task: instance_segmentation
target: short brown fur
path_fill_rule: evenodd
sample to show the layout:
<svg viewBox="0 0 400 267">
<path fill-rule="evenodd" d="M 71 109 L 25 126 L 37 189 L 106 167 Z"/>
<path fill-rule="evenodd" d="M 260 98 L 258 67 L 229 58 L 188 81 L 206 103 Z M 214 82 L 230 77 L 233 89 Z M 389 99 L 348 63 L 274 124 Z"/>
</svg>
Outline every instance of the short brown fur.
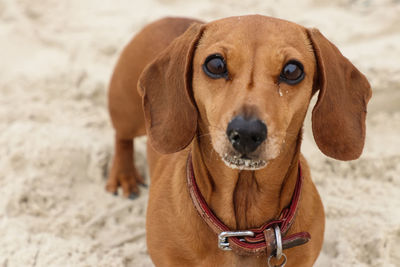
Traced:
<svg viewBox="0 0 400 267">
<path fill-rule="evenodd" d="M 176 18 L 162 19 L 147 26 L 125 48 L 118 62 L 110 85 L 109 102 L 110 113 L 116 132 L 116 150 L 111 173 L 106 188 L 113 193 L 122 185 L 125 197 L 138 190 L 138 184 L 143 183 L 133 164 L 133 138 L 145 134 L 149 137 L 147 149 L 151 181 L 147 219 L 147 242 L 149 254 L 156 266 L 266 266 L 266 257 L 241 256 L 217 249 L 217 238 L 198 215 L 190 199 L 185 179 L 185 170 L 188 153 L 192 151 L 194 172 L 200 189 L 211 209 L 231 230 L 255 228 L 276 217 L 290 202 L 297 177 L 297 162 L 301 162 L 304 178 L 304 185 L 296 219 L 288 234 L 303 231 L 310 232 L 312 239 L 307 244 L 284 251 L 288 259 L 287 266 L 312 266 L 321 250 L 324 228 L 324 211 L 319 195 L 311 179 L 308 164 L 300 152 L 303 122 L 312 94 L 319 90 L 319 98 L 313 112 L 313 131 L 316 142 L 323 153 L 341 160 L 355 159 L 361 154 L 364 142 L 366 106 L 371 94 L 368 81 L 325 37 L 316 30 L 278 19 L 256 15 L 228 18 L 205 24 L 195 20 Z M 268 125 L 268 138 L 256 152 L 256 156 L 267 161 L 266 167 L 255 170 L 239 170 L 228 167 L 222 159 L 225 154 L 233 153 L 225 134 L 226 126 L 233 117 L 239 114 L 257 116 Z M 229 75 L 228 79 L 211 79 L 205 75 L 202 65 L 206 57 L 213 53 L 221 53 L 227 61 Z M 301 83 L 291 86 L 278 80 L 283 64 L 292 58 L 302 62 L 306 75 Z"/>
</svg>

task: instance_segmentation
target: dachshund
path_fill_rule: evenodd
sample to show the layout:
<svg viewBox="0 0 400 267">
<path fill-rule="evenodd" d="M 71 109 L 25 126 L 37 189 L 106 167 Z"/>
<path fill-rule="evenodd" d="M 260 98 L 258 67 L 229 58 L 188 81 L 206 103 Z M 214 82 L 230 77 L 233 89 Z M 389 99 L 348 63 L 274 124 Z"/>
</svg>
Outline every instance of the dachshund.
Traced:
<svg viewBox="0 0 400 267">
<path fill-rule="evenodd" d="M 145 182 L 134 166 L 133 138 L 147 134 L 147 158 L 151 180 L 146 222 L 148 252 L 155 266 L 267 266 L 312 266 L 319 254 L 322 247 L 325 221 L 322 202 L 310 175 L 310 171 L 305 158 L 301 155 L 302 127 L 312 95 L 319 94 L 312 112 L 312 130 L 317 146 L 327 156 L 344 161 L 356 159 L 362 154 L 365 137 L 365 124 L 367 104 L 372 94 L 368 80 L 329 40 L 316 29 L 310 29 L 288 21 L 259 15 L 250 15 L 220 19 L 209 23 L 187 18 L 165 18 L 148 25 L 133 38 L 123 51 L 114 70 L 109 89 L 109 109 L 115 132 L 115 154 L 105 190 L 115 193 L 120 185 L 125 197 L 135 197 L 139 192 L 138 186 Z"/>
</svg>

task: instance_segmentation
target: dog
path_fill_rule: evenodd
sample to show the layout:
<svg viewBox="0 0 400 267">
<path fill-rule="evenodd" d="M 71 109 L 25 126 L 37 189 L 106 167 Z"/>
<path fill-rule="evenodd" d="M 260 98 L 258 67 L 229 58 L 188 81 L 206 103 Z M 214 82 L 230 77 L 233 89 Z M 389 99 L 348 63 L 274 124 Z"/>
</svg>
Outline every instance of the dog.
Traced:
<svg viewBox="0 0 400 267">
<path fill-rule="evenodd" d="M 312 96 L 318 92 L 318 99 L 312 111 L 312 128 L 315 141 L 321 151 L 327 156 L 344 161 L 356 159 L 362 153 L 365 137 L 365 124 L 367 104 L 372 93 L 367 79 L 336 47 L 316 29 L 310 29 L 288 21 L 259 15 L 250 15 L 220 19 L 209 23 L 185 18 L 165 18 L 148 25 L 132 39 L 123 51 L 116 65 L 109 88 L 109 109 L 115 132 L 115 154 L 106 190 L 115 194 L 121 185 L 124 197 L 135 197 L 139 192 L 138 186 L 145 182 L 133 165 L 133 137 L 148 135 L 147 156 L 151 180 L 146 222 L 148 252 L 155 266 L 283 266 L 312 266 L 321 251 L 324 231 L 324 211 L 320 197 L 311 179 L 308 165 L 300 151 L 303 123 Z"/>
</svg>

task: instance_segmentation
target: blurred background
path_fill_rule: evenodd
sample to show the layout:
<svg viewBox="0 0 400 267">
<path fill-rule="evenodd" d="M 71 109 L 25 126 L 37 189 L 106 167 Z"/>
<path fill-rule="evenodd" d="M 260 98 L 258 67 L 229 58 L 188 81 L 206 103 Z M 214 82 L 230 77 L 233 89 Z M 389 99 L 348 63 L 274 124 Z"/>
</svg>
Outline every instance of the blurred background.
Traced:
<svg viewBox="0 0 400 267">
<path fill-rule="evenodd" d="M 303 151 L 311 166 L 313 178 L 323 199 L 327 219 L 324 248 L 315 266 L 400 266 L 400 121 L 400 0 L 300 0 L 296 1 L 280 0 L 215 1 L 209 0 L 133 0 L 0 0 L 0 266 L 152 266 L 145 245 L 145 218 L 147 190 L 143 189 L 139 199 L 132 201 L 109 195 L 103 189 L 113 151 L 113 131 L 108 117 L 106 95 L 109 79 L 120 52 L 126 43 L 146 24 L 164 16 L 183 16 L 199 18 L 208 21 L 223 17 L 256 13 L 290 20 L 308 27 L 316 27 L 340 49 L 368 78 L 373 88 L 373 97 L 368 108 L 367 139 L 363 156 L 358 161 L 340 162 L 327 158 L 317 149 L 310 131 L 310 119 L 306 118 Z M 136 141 L 137 165 L 142 173 L 147 173 L 145 158 L 145 138 Z"/>
</svg>

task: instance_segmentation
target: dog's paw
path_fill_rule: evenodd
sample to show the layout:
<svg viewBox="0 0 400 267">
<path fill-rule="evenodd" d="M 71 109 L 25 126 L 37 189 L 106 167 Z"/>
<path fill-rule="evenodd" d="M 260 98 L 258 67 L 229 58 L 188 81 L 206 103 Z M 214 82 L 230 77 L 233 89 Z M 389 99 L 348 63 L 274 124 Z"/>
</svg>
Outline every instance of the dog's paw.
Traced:
<svg viewBox="0 0 400 267">
<path fill-rule="evenodd" d="M 133 171 L 127 174 L 123 173 L 111 174 L 107 182 L 106 187 L 106 191 L 118 196 L 118 188 L 121 187 L 123 196 L 130 199 L 136 199 L 139 195 L 139 185 L 148 186 L 144 182 L 143 177 L 135 171 Z"/>
</svg>

